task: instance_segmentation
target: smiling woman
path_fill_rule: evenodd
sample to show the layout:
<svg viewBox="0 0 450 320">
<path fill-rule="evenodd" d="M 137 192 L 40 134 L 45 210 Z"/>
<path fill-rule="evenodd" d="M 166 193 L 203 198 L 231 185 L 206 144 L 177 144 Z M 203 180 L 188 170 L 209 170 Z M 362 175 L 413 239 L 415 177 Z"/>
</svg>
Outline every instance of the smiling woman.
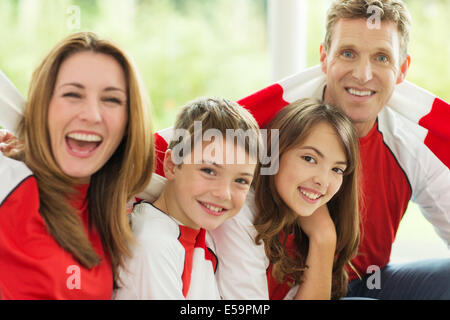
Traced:
<svg viewBox="0 0 450 320">
<path fill-rule="evenodd" d="M 92 174 L 100 169 L 117 148 L 124 135 L 127 121 L 127 95 L 125 78 L 119 63 L 112 57 L 104 54 L 87 51 L 75 54 L 62 63 L 56 82 L 54 92 L 49 107 L 48 121 L 51 144 L 55 159 L 63 171 L 70 176 L 79 178 L 88 183 Z"/>
<path fill-rule="evenodd" d="M 111 297 L 117 267 L 122 264 L 122 259 L 129 254 L 128 244 L 132 239 L 126 215 L 126 202 L 149 183 L 153 167 L 153 144 L 147 100 L 131 60 L 118 46 L 91 33 L 76 33 L 65 39 L 52 50 L 33 73 L 28 96 L 28 101 L 20 127 L 20 136 L 24 141 L 24 151 L 17 157 L 24 162 L 15 161 L 0 154 L 0 178 L 7 183 L 0 186 L 0 299 L 107 299 Z"/>
</svg>

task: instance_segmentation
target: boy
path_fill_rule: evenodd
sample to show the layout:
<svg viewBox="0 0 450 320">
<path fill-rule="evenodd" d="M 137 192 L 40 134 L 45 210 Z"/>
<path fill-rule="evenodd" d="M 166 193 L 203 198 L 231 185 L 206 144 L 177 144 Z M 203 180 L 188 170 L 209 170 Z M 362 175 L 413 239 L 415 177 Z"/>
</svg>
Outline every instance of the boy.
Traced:
<svg viewBox="0 0 450 320">
<path fill-rule="evenodd" d="M 184 106 L 176 120 L 173 138 L 164 156 L 164 171 L 167 182 L 162 193 L 153 203 L 141 202 L 135 206 L 131 215 L 132 229 L 137 242 L 133 247 L 133 257 L 127 260 L 125 269 L 119 271 L 119 288 L 115 293 L 115 299 L 220 299 L 214 275 L 217 264 L 217 260 L 212 249 L 207 246 L 206 230 L 212 230 L 229 218 L 237 214 L 243 205 L 253 178 L 261 142 L 258 125 L 249 112 L 235 103 L 223 99 L 207 98 L 200 98 Z M 230 131 L 235 134 L 230 138 Z"/>
</svg>

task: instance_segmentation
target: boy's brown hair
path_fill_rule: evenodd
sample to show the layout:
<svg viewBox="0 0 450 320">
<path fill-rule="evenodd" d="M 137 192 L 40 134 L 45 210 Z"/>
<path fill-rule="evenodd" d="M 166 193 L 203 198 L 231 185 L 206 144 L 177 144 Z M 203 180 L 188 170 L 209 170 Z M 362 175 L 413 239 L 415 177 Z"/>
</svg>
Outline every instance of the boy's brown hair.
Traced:
<svg viewBox="0 0 450 320">
<path fill-rule="evenodd" d="M 189 150 L 193 150 L 194 144 L 202 138 L 194 136 L 201 133 L 202 137 L 206 131 L 212 129 L 217 130 L 225 137 L 231 133 L 230 130 L 234 131 L 238 144 L 242 146 L 246 152 L 252 155 L 252 151 L 255 151 L 257 157 L 262 147 L 262 141 L 258 125 L 256 121 L 248 110 L 236 103 L 226 99 L 211 97 L 200 97 L 186 104 L 179 112 L 174 127 L 174 131 L 180 129 L 185 130 L 188 135 L 181 136 L 176 136 L 170 141 L 168 149 L 172 149 L 181 143 L 183 146 L 187 146 Z M 195 122 L 201 122 L 201 132 L 195 132 Z M 186 157 L 186 154 L 181 155 Z"/>
</svg>

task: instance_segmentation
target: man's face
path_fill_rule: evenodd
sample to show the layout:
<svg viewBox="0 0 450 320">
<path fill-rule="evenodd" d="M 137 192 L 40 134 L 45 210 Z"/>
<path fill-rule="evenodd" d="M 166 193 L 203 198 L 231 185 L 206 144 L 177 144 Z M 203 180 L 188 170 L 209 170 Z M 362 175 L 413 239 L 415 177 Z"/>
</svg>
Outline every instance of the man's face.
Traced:
<svg viewBox="0 0 450 320">
<path fill-rule="evenodd" d="M 400 83 L 405 79 L 410 61 L 409 55 L 404 61 L 400 61 L 400 52 L 399 37 L 397 26 L 391 22 L 382 22 L 379 28 L 369 29 L 365 19 L 340 19 L 334 27 L 329 48 L 326 53 L 323 44 L 320 49 L 322 70 L 327 75 L 327 86 L 325 94 L 325 101 L 342 109 L 354 124 L 360 137 L 365 136 L 372 128 L 378 114 L 388 101 L 392 95 L 395 85 Z"/>
</svg>

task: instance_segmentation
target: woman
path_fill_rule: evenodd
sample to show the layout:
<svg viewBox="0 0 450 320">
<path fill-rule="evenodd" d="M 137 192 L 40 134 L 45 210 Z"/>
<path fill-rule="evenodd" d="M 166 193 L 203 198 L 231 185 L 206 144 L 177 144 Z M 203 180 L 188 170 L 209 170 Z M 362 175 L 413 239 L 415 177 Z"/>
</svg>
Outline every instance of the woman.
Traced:
<svg viewBox="0 0 450 320">
<path fill-rule="evenodd" d="M 14 157 L 23 160 L 23 164 L 0 154 L 0 177 L 5 183 L 0 191 L 0 294 L 2 299 L 110 299 L 117 268 L 129 254 L 128 243 L 133 240 L 125 213 L 127 201 L 147 185 L 152 173 L 154 156 L 153 141 L 148 111 L 148 103 L 134 66 L 126 54 L 112 42 L 100 39 L 94 33 L 77 33 L 68 37 L 51 50 L 33 74 L 23 119 L 20 125 L 19 136 L 24 142 L 24 151 Z"/>
<path fill-rule="evenodd" d="M 346 266 L 356 253 L 359 241 L 358 196 L 357 184 L 358 142 L 350 121 L 335 108 L 312 99 L 301 99 L 282 109 L 268 126 L 267 141 L 272 141 L 271 134 L 275 131 L 279 133 L 278 148 L 272 149 L 272 144 L 268 144 L 267 154 L 279 160 L 279 170 L 274 174 L 256 176 L 253 183 L 254 193 L 249 193 L 247 204 L 242 211 L 212 232 L 219 261 L 218 275 L 219 289 L 224 299 L 320 299 L 339 298 L 345 295 L 347 284 Z M 259 169 L 265 166 L 260 164 Z"/>
</svg>

